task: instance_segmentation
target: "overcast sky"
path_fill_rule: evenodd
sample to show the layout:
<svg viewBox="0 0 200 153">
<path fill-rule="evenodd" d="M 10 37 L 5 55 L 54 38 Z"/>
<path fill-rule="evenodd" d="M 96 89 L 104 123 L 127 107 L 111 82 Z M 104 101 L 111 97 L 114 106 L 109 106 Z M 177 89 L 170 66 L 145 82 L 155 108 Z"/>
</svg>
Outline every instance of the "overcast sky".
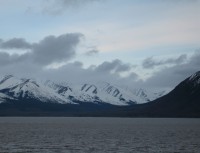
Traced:
<svg viewBox="0 0 200 153">
<path fill-rule="evenodd" d="M 71 82 L 89 82 L 104 81 L 122 85 L 127 85 L 133 87 L 158 88 L 172 88 L 185 78 L 200 70 L 200 0 L 92 0 L 0 0 L 0 71 L 1 75 L 13 74 L 20 77 L 25 76 L 36 78 L 57 80 Z"/>
</svg>

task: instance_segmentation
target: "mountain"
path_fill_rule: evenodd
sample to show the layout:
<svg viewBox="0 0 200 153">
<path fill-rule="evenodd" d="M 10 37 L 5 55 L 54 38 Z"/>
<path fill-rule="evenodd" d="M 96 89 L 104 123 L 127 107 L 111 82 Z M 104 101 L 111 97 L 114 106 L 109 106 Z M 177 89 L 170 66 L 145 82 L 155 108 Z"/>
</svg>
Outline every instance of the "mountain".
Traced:
<svg viewBox="0 0 200 153">
<path fill-rule="evenodd" d="M 109 116 L 132 117 L 200 117 L 200 72 L 196 72 L 176 86 L 173 90 L 164 96 L 160 97 L 164 92 L 152 93 L 143 89 L 131 89 L 124 87 L 113 85 L 103 82 L 103 83 L 75 85 L 68 83 L 56 83 L 52 81 L 38 81 L 31 79 L 17 78 L 13 76 L 6 76 L 0 79 L 0 116 L 52 116 Z M 157 96 L 160 98 L 153 100 Z"/>
<path fill-rule="evenodd" d="M 48 88 L 42 84 L 40 84 L 35 81 L 31 79 L 24 79 L 26 78 L 19 79 L 11 75 L 10 75 L 3 77 L 1 81 L 0 82 L 0 91 L 1 95 L 0 96 L 3 95 L 1 98 L 2 99 L 12 99 L 19 100 L 32 99 L 43 102 L 48 102 L 64 103 L 74 103 L 69 101 L 68 101 L 61 96 L 62 95 L 57 94 L 50 88 Z"/>
<path fill-rule="evenodd" d="M 153 100 L 163 95 L 165 93 L 159 94 L 150 92 L 143 89 L 130 89 L 117 86 L 105 82 L 101 82 L 94 84 L 89 84 L 87 83 L 76 85 L 64 82 L 56 83 L 50 80 L 46 81 L 38 81 L 33 79 L 27 78 L 18 78 L 12 75 L 8 75 L 0 78 L 0 102 L 5 102 L 9 100 L 22 101 L 34 101 L 47 103 L 66 104 L 78 104 L 83 103 L 104 104 L 108 104 L 122 106 L 137 104 L 145 103 Z"/>
<path fill-rule="evenodd" d="M 125 110 L 128 115 L 129 116 L 138 116 L 159 117 L 200 117 L 200 71 L 199 71 L 189 77 L 176 86 L 172 91 L 162 97 L 159 98 L 153 101 L 146 104 L 142 104 L 142 105 L 130 108 L 128 108 L 128 113 L 127 113 L 127 109 Z"/>
</svg>

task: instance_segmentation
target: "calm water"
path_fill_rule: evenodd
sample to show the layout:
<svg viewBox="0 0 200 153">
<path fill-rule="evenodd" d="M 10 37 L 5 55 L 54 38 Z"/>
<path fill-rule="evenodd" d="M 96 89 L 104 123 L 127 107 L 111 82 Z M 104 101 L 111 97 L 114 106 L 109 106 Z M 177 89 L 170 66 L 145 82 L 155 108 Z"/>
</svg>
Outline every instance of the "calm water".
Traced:
<svg viewBox="0 0 200 153">
<path fill-rule="evenodd" d="M 0 153 L 25 153 L 23 152 L 33 153 L 37 152 L 46 153 L 88 153 L 92 152 L 97 153 L 133 153 L 131 152 L 140 153 L 200 153 L 200 119 L 160 119 L 138 118 L 84 118 L 46 117 L 42 118 L 38 117 L 2 117 L 0 120 Z"/>
</svg>

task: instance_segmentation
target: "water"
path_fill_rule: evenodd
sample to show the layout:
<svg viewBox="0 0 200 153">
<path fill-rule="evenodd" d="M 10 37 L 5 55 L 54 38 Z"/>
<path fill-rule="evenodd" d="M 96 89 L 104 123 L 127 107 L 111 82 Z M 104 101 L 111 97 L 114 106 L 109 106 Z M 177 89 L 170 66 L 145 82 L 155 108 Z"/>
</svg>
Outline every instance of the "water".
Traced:
<svg viewBox="0 0 200 153">
<path fill-rule="evenodd" d="M 2 117 L 0 120 L 0 153 L 35 153 L 39 152 L 44 153 L 88 153 L 92 152 L 97 153 L 172 153 L 200 153 L 200 119 L 166 119 L 144 118 L 82 118 L 52 117 Z"/>
</svg>

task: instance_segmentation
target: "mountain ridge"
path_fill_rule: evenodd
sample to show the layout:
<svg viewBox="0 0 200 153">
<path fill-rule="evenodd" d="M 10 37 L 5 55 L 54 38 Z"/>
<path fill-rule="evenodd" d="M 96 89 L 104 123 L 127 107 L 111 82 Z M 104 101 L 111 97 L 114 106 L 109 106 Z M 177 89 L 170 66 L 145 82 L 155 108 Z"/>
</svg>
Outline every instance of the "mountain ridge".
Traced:
<svg viewBox="0 0 200 153">
<path fill-rule="evenodd" d="M 62 104 L 79 104 L 80 102 L 97 103 L 107 103 L 113 105 L 125 106 L 126 105 L 145 103 L 155 99 L 161 96 L 156 93 L 152 93 L 143 89 L 137 89 L 133 90 L 129 89 L 125 89 L 119 86 L 116 86 L 106 82 L 93 84 L 86 83 L 78 85 L 73 85 L 70 83 L 63 82 L 57 83 L 53 81 L 49 80 L 45 81 L 38 81 L 33 79 L 27 78 L 18 78 L 12 75 L 7 75 L 0 80 L 0 93 L 8 96 L 7 98 L 11 97 L 16 100 L 30 99 L 34 99 L 38 101 L 45 102 L 57 103 Z"/>
<path fill-rule="evenodd" d="M 8 95 L 1 92 L 1 83 L 0 86 L 0 100 L 6 100 L 6 102 L 0 103 L 0 116 L 85 116 L 112 117 L 181 117 L 200 118 L 200 73 L 197 72 L 184 80 L 177 85 L 172 91 L 165 95 L 152 101 L 146 103 L 127 105 L 116 105 L 95 99 L 97 101 L 91 102 L 86 102 L 80 101 L 71 95 L 68 95 L 69 100 L 72 100 L 76 105 L 69 103 L 65 103 L 62 106 L 61 103 L 43 102 L 36 99 L 18 99 L 14 97 Z M 54 87 L 57 92 L 66 96 L 67 91 L 73 92 L 73 87 L 72 89 L 66 84 L 61 84 L 57 86 L 54 83 Z M 100 91 L 96 91 L 96 87 L 88 85 L 80 86 L 80 92 L 81 90 L 87 95 L 82 95 L 86 97 L 90 95 L 88 95 L 85 93 L 96 94 Z M 115 90 L 110 90 L 111 88 L 104 88 L 109 89 L 108 92 L 112 94 L 115 93 L 114 96 L 119 95 Z M 138 95 L 143 95 L 142 91 L 139 89 Z M 12 88 L 12 85 L 7 84 L 8 88 Z M 108 90 L 103 90 L 106 92 Z"/>
</svg>

